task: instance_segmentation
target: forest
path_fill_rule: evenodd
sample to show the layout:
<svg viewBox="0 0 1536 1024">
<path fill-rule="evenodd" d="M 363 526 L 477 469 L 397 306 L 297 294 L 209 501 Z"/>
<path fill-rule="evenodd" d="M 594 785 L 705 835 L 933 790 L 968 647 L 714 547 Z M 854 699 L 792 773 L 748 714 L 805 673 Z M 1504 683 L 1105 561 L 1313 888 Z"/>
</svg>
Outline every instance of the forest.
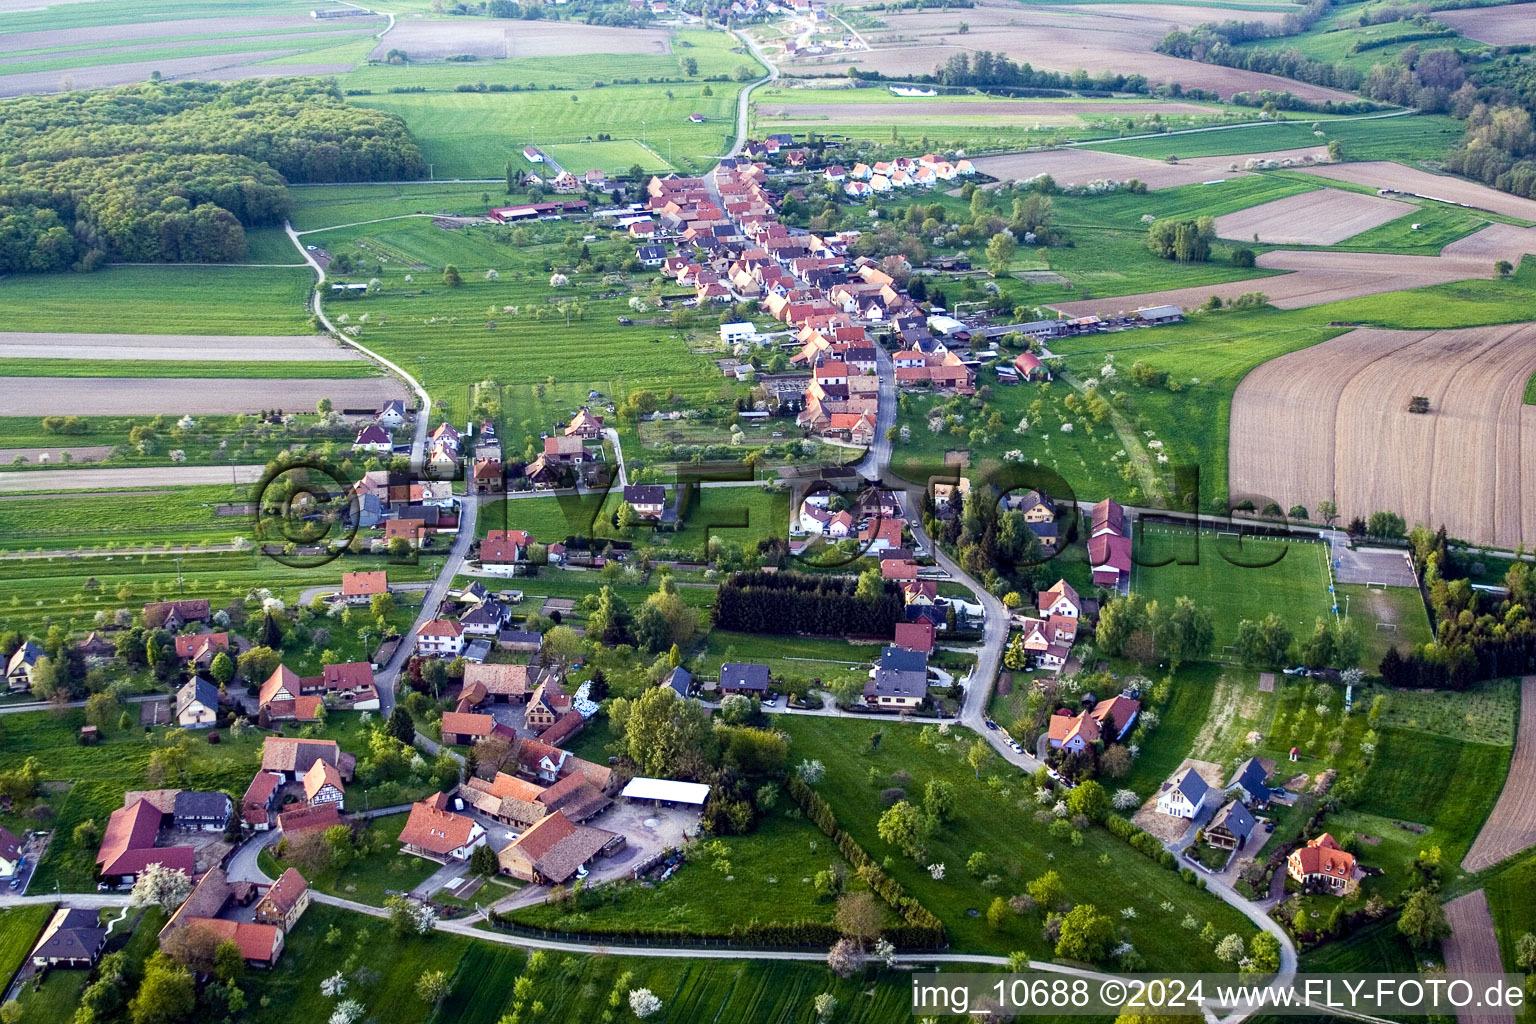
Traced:
<svg viewBox="0 0 1536 1024">
<path fill-rule="evenodd" d="M 245 256 L 245 228 L 281 224 L 289 211 L 288 183 L 415 179 L 426 171 L 420 150 L 399 117 L 345 104 L 335 81 L 289 79 L 230 83 L 146 83 L 114 89 L 15 98 L 0 105 L 0 272 L 89 271 L 108 261 L 161 262 L 227 262 Z"/>
<path fill-rule="evenodd" d="M 880 578 L 879 569 L 871 569 L 856 581 L 845 577 L 819 576 L 790 572 L 743 572 L 735 574 L 718 588 L 713 620 L 717 628 L 744 632 L 883 637 L 893 636 L 895 623 L 902 619 L 903 600 L 895 585 Z"/>
</svg>

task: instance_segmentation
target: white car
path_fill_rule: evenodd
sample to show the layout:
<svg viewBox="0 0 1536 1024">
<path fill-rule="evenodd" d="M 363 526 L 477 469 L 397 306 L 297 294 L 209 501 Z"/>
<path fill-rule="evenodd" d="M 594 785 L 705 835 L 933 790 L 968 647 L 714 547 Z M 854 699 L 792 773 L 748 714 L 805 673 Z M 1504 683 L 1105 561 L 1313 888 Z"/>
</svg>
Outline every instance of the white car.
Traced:
<svg viewBox="0 0 1536 1024">
<path fill-rule="evenodd" d="M 1023 754 L 1023 749 L 1017 741 L 1010 741 L 1010 746 L 1016 754 Z"/>
</svg>

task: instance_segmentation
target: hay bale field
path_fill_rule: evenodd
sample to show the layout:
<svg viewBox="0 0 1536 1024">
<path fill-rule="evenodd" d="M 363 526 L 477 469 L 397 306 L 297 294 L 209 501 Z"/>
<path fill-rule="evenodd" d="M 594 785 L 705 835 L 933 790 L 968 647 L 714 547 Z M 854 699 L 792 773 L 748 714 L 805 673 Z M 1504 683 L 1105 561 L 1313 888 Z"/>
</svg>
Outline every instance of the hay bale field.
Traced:
<svg viewBox="0 0 1536 1024">
<path fill-rule="evenodd" d="M 1465 179 L 1433 174 L 1388 161 L 1366 161 L 1308 169 L 1303 172 L 1332 179 L 1457 203 L 1525 220 L 1536 221 L 1536 200 L 1517 197 Z"/>
<path fill-rule="evenodd" d="M 516 58 L 583 55 L 587 54 L 664 55 L 671 52 L 671 36 L 667 30 L 602 27 L 573 22 L 530 22 L 521 20 L 476 18 L 471 21 L 403 21 L 387 32 L 369 56 L 380 60 L 392 49 L 404 50 L 412 61 L 439 59 L 462 54 L 488 58 Z"/>
<path fill-rule="evenodd" d="M 376 408 L 392 398 L 410 399 L 402 384 L 394 378 L 329 379 L 133 378 L 0 377 L 0 390 L 9 396 L 8 416 L 175 414 L 211 415 L 240 413 L 276 408 L 299 411 L 312 411 L 318 399 L 330 397 L 338 408 Z"/>
<path fill-rule="evenodd" d="M 1517 740 L 1506 781 L 1495 806 L 1462 863 L 1463 870 L 1470 872 L 1481 871 L 1536 844 L 1536 676 L 1525 676 L 1521 683 L 1520 718 Z"/>
<path fill-rule="evenodd" d="M 1490 8 L 1437 12 L 1435 18 L 1455 29 L 1463 36 L 1481 42 L 1496 45 L 1507 45 L 1525 43 L 1536 43 L 1536 3 L 1522 3 Z"/>
<path fill-rule="evenodd" d="M 980 172 L 1004 180 L 1025 180 L 1043 173 L 1051 175 L 1059 185 L 1084 184 L 1095 179 L 1142 180 L 1153 190 L 1203 182 L 1211 179 L 1211 172 L 1204 166 L 1177 164 L 1086 149 L 1073 148 L 1038 152 L 1009 154 L 978 159 L 972 162 Z M 1222 177 L 1235 176 L 1224 171 Z"/>
<path fill-rule="evenodd" d="M 1364 194 L 1333 189 L 1322 189 L 1287 197 L 1215 218 L 1218 237 L 1240 240 L 1254 239 L 1269 244 L 1331 245 L 1413 212 L 1417 208 L 1410 204 Z"/>
<path fill-rule="evenodd" d="M 33 358 L 55 358 L 113 360 L 284 362 L 356 361 L 362 358 L 355 350 L 343 348 L 328 338 L 316 336 L 267 337 L 249 336 L 152 335 L 33 332 L 0 332 L 0 359 Z"/>
<path fill-rule="evenodd" d="M 1248 374 L 1234 393 L 1231 416 L 1230 492 L 1264 494 L 1284 506 L 1332 497 L 1345 519 L 1383 509 L 1398 512 L 1409 522 L 1443 523 L 1453 536 L 1504 547 L 1536 544 L 1536 468 L 1527 454 L 1536 450 L 1536 407 L 1523 405 L 1524 384 L 1536 370 L 1536 323 L 1426 332 L 1358 330 L 1265 363 Z M 1408 413 L 1409 400 L 1418 394 L 1429 398 L 1429 414 Z"/>
</svg>

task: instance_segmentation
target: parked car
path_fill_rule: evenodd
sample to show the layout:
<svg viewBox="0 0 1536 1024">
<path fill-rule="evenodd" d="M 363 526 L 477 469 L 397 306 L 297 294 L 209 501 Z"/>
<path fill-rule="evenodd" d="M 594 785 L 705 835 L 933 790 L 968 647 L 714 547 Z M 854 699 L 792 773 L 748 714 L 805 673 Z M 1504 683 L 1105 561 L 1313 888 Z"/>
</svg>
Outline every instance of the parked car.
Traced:
<svg viewBox="0 0 1536 1024">
<path fill-rule="evenodd" d="M 1283 674 L 1290 676 L 1308 676 L 1309 670 L 1303 666 L 1296 666 L 1283 669 Z"/>
<path fill-rule="evenodd" d="M 989 717 L 984 720 L 986 727 L 990 730 L 994 730 L 998 729 L 997 723 Z"/>
<path fill-rule="evenodd" d="M 1010 741 L 1010 745 L 1014 752 L 1019 754 L 1023 754 L 1023 749 L 1017 741 Z"/>
</svg>

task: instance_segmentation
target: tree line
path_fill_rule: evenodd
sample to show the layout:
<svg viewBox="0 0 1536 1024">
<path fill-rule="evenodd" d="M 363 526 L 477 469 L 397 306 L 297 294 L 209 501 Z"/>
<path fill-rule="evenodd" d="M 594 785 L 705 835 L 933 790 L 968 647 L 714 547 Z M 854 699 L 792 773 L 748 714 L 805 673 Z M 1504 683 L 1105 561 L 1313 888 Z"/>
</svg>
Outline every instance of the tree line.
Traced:
<svg viewBox="0 0 1536 1024">
<path fill-rule="evenodd" d="M 1435 621 L 1435 640 L 1400 653 L 1394 645 L 1379 665 L 1385 684 L 1396 687 L 1465 689 L 1476 681 L 1503 676 L 1522 675 L 1536 671 L 1536 627 L 1530 615 L 1536 607 L 1536 566 L 1517 557 L 1503 577 L 1507 594 L 1501 596 L 1473 589 L 1464 553 L 1455 548 L 1442 527 L 1437 532 L 1418 526 L 1409 535 L 1410 549 Z"/>
<path fill-rule="evenodd" d="M 718 588 L 713 617 L 716 628 L 755 633 L 797 633 L 840 636 L 891 636 L 903 615 L 904 600 L 895 584 L 880 579 L 877 569 L 856 580 L 845 576 L 819 576 L 795 572 L 738 572 Z"/>
<path fill-rule="evenodd" d="M 14 98 L 0 108 L 0 272 L 88 271 L 110 260 L 145 262 L 224 262 L 244 258 L 246 228 L 280 224 L 289 213 L 288 183 L 415 179 L 426 172 L 421 152 L 398 116 L 347 105 L 335 81 L 289 79 L 230 83 L 146 83 L 114 89 Z"/>
</svg>

